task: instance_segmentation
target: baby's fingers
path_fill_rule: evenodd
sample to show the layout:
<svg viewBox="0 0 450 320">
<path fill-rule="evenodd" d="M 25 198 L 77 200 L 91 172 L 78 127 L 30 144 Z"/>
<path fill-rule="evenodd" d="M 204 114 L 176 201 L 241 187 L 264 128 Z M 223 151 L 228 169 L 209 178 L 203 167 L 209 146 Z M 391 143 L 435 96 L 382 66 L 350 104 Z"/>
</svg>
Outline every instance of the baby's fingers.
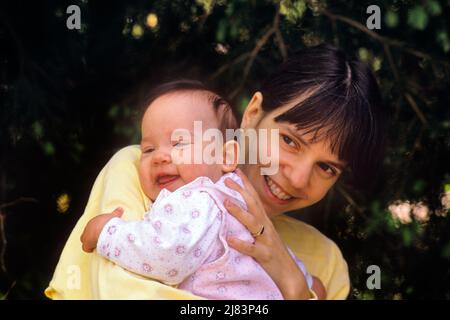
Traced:
<svg viewBox="0 0 450 320">
<path fill-rule="evenodd" d="M 123 215 L 124 211 L 124 209 L 120 207 L 117 207 L 111 214 L 115 217 L 121 217 Z"/>
<path fill-rule="evenodd" d="M 95 248 L 91 246 L 84 242 L 82 245 L 83 252 L 84 251 L 88 253 L 92 253 L 93 252 Z"/>
<path fill-rule="evenodd" d="M 92 248 L 92 246 L 89 242 L 89 236 L 88 228 L 85 228 L 84 232 L 83 233 L 80 238 L 80 239 L 82 243 L 82 250 L 88 253 L 92 253 L 95 248 Z"/>
</svg>

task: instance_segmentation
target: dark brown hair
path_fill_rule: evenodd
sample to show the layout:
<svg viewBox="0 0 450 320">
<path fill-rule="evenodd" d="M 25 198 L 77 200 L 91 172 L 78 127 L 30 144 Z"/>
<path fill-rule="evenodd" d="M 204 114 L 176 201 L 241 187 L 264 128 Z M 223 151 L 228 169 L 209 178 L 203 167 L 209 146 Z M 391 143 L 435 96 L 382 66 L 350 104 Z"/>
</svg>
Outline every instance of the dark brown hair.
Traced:
<svg viewBox="0 0 450 320">
<path fill-rule="evenodd" d="M 172 81 L 163 83 L 155 87 L 146 94 L 144 98 L 139 104 L 139 108 L 141 111 L 141 118 L 153 101 L 162 96 L 171 93 L 185 91 L 203 91 L 207 93 L 207 97 L 214 110 L 219 123 L 219 128 L 223 134 L 224 142 L 226 139 L 226 129 L 238 129 L 238 123 L 231 105 L 222 96 L 210 89 L 203 83 L 201 81 L 186 79 L 179 79 Z"/>
<path fill-rule="evenodd" d="M 349 59 L 342 51 L 331 45 L 322 45 L 308 48 L 296 52 L 271 75 L 267 78 L 260 89 L 263 96 L 262 108 L 266 113 L 293 102 L 301 96 L 307 93 L 307 98 L 301 101 L 285 112 L 274 119 L 278 122 L 285 122 L 296 125 L 297 129 L 306 133 L 313 133 L 312 143 L 321 139 L 326 139 L 329 143 L 331 151 L 337 155 L 339 159 L 347 162 L 350 182 L 357 187 L 370 187 L 383 161 L 386 138 L 386 132 L 387 112 L 382 103 L 379 87 L 369 67 L 355 59 Z"/>
</svg>

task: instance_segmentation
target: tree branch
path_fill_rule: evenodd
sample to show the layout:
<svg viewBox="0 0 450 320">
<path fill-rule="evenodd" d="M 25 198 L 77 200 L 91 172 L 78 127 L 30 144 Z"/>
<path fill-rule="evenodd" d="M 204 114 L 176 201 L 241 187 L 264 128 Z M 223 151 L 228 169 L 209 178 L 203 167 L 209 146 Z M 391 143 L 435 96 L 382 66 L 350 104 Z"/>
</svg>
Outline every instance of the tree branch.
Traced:
<svg viewBox="0 0 450 320">
<path fill-rule="evenodd" d="M 7 242 L 6 238 L 5 227 L 5 214 L 3 214 L 0 210 L 0 245 L 1 243 L 0 252 L 0 268 L 2 272 L 7 273 L 7 271 L 4 258 L 5 258 Z"/>
<path fill-rule="evenodd" d="M 356 209 L 359 213 L 363 213 L 364 211 L 364 209 L 358 205 L 348 193 L 341 187 L 337 186 L 336 188 L 339 193 L 345 198 L 350 205 Z"/>
<path fill-rule="evenodd" d="M 405 43 L 395 39 L 391 39 L 380 35 L 373 31 L 368 29 L 362 24 L 350 18 L 332 13 L 327 10 L 322 10 L 321 13 L 329 18 L 332 22 L 339 21 L 343 22 L 365 33 L 382 44 L 388 59 L 389 64 L 396 80 L 401 89 L 406 100 L 424 126 L 428 127 L 428 123 L 424 115 L 411 95 L 405 91 L 402 85 L 399 73 L 396 67 L 390 50 L 390 46 L 398 47 L 404 51 L 419 58 L 438 61 L 447 66 L 450 65 L 450 63 L 446 61 L 442 61 L 428 54 L 415 49 L 408 48 Z"/>
<path fill-rule="evenodd" d="M 410 93 L 406 92 L 404 94 L 405 98 L 420 120 L 425 127 L 428 127 L 428 122 L 425 117 L 425 116 L 420 109 L 414 99 Z"/>
<path fill-rule="evenodd" d="M 345 23 L 365 33 L 374 39 L 384 44 L 391 46 L 397 47 L 410 54 L 419 58 L 433 60 L 437 61 L 447 66 L 450 66 L 450 62 L 440 59 L 434 57 L 429 54 L 416 49 L 410 48 L 403 42 L 398 40 L 382 36 L 371 30 L 367 29 L 367 27 L 360 23 L 350 18 L 343 16 L 335 14 L 327 10 L 322 10 L 321 13 L 326 16 L 333 21 L 334 20 L 340 21 Z"/>
<path fill-rule="evenodd" d="M 250 54 L 250 52 L 247 52 L 239 56 L 230 62 L 224 65 L 217 70 L 214 74 L 209 77 L 209 80 L 212 80 L 218 77 L 234 65 L 239 63 L 247 59 Z"/>
<path fill-rule="evenodd" d="M 38 203 L 38 200 L 34 199 L 35 198 L 25 197 L 21 197 L 11 202 L 3 204 L 0 205 L 0 210 L 13 206 L 14 206 L 21 203 L 27 202 Z"/>
<path fill-rule="evenodd" d="M 268 41 L 273 34 L 278 30 L 279 20 L 279 16 L 280 14 L 278 9 L 277 9 L 272 25 L 263 35 L 256 43 L 255 47 L 253 49 L 250 53 L 249 58 L 244 68 L 242 80 L 239 85 L 230 95 L 230 99 L 233 99 L 240 91 L 244 85 L 249 73 L 252 66 L 259 52 Z"/>
<path fill-rule="evenodd" d="M 5 274 L 7 271 L 4 259 L 6 252 L 7 242 L 5 228 L 5 223 L 6 215 L 3 210 L 6 208 L 14 206 L 20 204 L 20 203 L 29 202 L 37 203 L 38 201 L 36 199 L 27 197 L 21 197 L 11 202 L 3 204 L 0 205 L 0 268 Z"/>
</svg>

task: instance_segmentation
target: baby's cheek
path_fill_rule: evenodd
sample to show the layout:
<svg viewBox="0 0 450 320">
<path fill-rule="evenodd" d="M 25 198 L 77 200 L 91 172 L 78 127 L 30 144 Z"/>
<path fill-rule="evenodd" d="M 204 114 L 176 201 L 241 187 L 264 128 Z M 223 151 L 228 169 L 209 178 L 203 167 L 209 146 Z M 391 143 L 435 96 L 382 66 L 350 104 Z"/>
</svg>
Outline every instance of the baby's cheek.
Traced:
<svg viewBox="0 0 450 320">
<path fill-rule="evenodd" d="M 155 198 L 155 187 L 151 179 L 151 170 L 150 165 L 147 161 L 143 161 L 141 160 L 138 171 L 139 178 L 141 187 L 144 193 L 148 198 L 153 199 Z"/>
<path fill-rule="evenodd" d="M 214 183 L 220 178 L 222 174 L 220 166 L 214 164 L 210 165 L 206 164 L 193 164 L 191 165 L 183 165 L 179 166 L 179 174 L 183 177 L 183 181 L 187 184 L 202 176 L 210 178 Z"/>
<path fill-rule="evenodd" d="M 199 170 L 199 165 L 191 164 L 185 164 L 181 165 L 178 165 L 178 171 L 183 180 L 184 184 L 188 184 L 194 180 L 202 174 L 202 170 Z"/>
</svg>

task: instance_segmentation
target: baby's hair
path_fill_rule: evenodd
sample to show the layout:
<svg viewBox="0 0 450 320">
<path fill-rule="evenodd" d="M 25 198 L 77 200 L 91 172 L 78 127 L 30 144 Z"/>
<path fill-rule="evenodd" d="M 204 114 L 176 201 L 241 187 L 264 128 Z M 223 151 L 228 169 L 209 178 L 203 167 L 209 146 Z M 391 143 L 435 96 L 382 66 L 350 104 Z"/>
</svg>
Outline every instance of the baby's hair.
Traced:
<svg viewBox="0 0 450 320">
<path fill-rule="evenodd" d="M 141 118 L 148 108 L 157 98 L 170 93 L 195 91 L 204 92 L 208 101 L 213 107 L 219 123 L 219 128 L 223 134 L 224 142 L 226 138 L 226 129 L 238 129 L 238 123 L 233 110 L 231 106 L 227 100 L 214 91 L 210 89 L 203 83 L 201 81 L 188 79 L 180 79 L 163 83 L 150 90 L 139 105 L 139 109 L 141 110 Z"/>
</svg>

